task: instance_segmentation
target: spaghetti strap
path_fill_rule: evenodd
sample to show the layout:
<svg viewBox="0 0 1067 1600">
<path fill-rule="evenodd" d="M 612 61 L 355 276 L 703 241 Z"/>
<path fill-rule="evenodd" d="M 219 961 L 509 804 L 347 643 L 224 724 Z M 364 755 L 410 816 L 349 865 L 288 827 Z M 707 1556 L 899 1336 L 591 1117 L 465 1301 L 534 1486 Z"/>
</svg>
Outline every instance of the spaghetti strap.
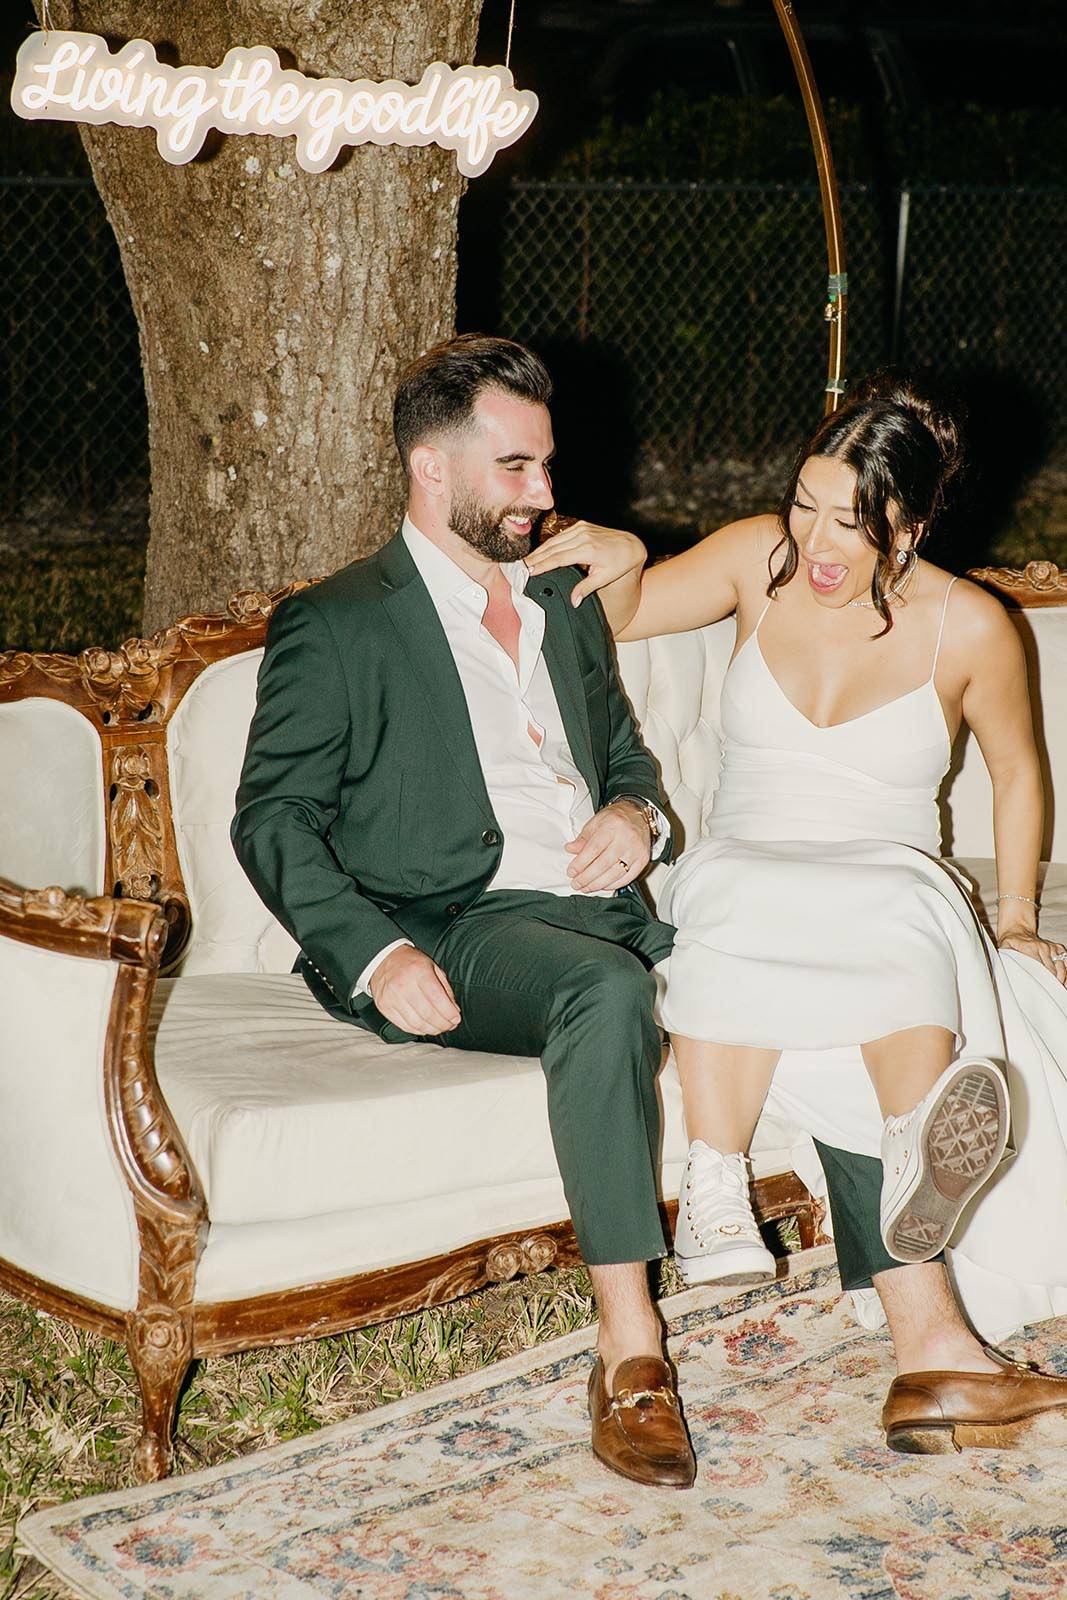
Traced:
<svg viewBox="0 0 1067 1600">
<path fill-rule="evenodd" d="M 768 597 L 768 599 L 759 617 L 750 637 L 754 637 L 758 634 L 759 628 L 773 601 L 774 596 Z"/>
<path fill-rule="evenodd" d="M 952 576 L 946 588 L 941 614 L 940 623 L 929 681 L 933 681 L 936 673 L 944 631 L 948 600 L 951 589 L 956 581 L 956 576 Z"/>
</svg>

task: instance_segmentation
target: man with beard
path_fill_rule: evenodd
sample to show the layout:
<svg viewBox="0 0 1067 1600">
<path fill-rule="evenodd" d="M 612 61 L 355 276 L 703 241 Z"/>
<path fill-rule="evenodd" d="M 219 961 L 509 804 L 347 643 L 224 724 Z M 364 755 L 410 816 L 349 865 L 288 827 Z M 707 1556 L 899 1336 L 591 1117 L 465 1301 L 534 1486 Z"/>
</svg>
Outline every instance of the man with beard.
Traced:
<svg viewBox="0 0 1067 1600">
<path fill-rule="evenodd" d="M 669 841 L 654 769 L 617 682 L 600 603 L 572 604 L 585 592 L 574 569 L 533 581 L 522 560 L 551 504 L 551 379 L 537 356 L 509 341 L 471 334 L 434 347 L 403 373 L 394 405 L 394 428 L 410 489 L 402 528 L 381 550 L 286 600 L 271 620 L 231 834 L 237 855 L 259 895 L 302 947 L 297 968 L 330 1014 L 398 1041 L 421 1039 L 469 1049 L 540 1056 L 546 1076 L 552 1135 L 569 1207 L 600 1311 L 598 1354 L 590 1386 L 594 1450 L 608 1466 L 641 1483 L 691 1485 L 696 1467 L 648 1287 L 647 1262 L 665 1251 L 657 1195 L 659 1033 L 652 1019 L 653 965 L 669 953 L 674 929 L 653 919 L 631 884 Z"/>
</svg>

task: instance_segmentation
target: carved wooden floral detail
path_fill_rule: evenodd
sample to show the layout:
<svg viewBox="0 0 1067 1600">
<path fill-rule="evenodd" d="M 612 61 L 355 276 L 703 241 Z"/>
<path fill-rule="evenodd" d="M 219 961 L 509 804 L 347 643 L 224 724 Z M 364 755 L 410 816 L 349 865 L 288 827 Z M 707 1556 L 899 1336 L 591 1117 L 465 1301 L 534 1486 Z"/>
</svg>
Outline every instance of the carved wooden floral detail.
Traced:
<svg viewBox="0 0 1067 1600">
<path fill-rule="evenodd" d="M 44 918 L 61 926 L 94 933 L 105 934 L 109 931 L 113 912 L 112 900 L 104 897 L 88 898 L 69 894 L 58 886 L 23 891 L 0 881 L 0 906 L 6 914 L 21 918 L 29 916 Z"/>
<path fill-rule="evenodd" d="M 485 1269 L 486 1277 L 492 1282 L 502 1282 L 519 1275 L 531 1275 L 545 1270 L 555 1262 L 558 1251 L 557 1243 L 546 1234 L 530 1236 L 520 1241 L 510 1241 L 492 1248 L 487 1255 Z"/>
<path fill-rule="evenodd" d="M 142 746 L 128 746 L 115 751 L 109 768 L 112 793 L 109 809 L 109 821 L 115 878 L 127 896 L 146 900 L 155 898 L 162 878 L 164 865 L 164 836 L 159 804 L 159 789 L 153 778 L 151 754 Z"/>
<path fill-rule="evenodd" d="M 1021 569 L 1001 567 L 987 567 L 970 570 L 968 577 L 999 590 L 1021 605 L 1034 604 L 1067 604 L 1067 570 L 1060 569 L 1055 563 L 1045 560 L 1033 560 Z"/>
</svg>

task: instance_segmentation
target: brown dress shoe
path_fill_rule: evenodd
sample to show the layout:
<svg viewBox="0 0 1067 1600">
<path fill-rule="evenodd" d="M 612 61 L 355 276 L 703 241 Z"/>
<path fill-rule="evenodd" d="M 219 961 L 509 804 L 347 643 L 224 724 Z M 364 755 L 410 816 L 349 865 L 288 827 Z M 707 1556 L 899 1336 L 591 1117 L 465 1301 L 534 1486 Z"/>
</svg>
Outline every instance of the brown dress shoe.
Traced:
<svg viewBox="0 0 1067 1600">
<path fill-rule="evenodd" d="M 616 1370 L 612 1396 L 607 1393 L 604 1364 L 598 1356 L 589 1380 L 589 1407 L 592 1424 L 592 1449 L 603 1465 L 631 1480 L 651 1486 L 689 1488 L 695 1481 L 696 1465 L 671 1369 L 664 1360 L 640 1355 L 621 1362 Z"/>
<path fill-rule="evenodd" d="M 1067 1378 L 1049 1375 L 1012 1362 L 1000 1373 L 937 1371 L 902 1374 L 891 1384 L 882 1414 L 888 1448 L 905 1453 L 944 1453 L 969 1447 L 1010 1448 L 1028 1439 L 1032 1442 L 1067 1442 Z"/>
</svg>

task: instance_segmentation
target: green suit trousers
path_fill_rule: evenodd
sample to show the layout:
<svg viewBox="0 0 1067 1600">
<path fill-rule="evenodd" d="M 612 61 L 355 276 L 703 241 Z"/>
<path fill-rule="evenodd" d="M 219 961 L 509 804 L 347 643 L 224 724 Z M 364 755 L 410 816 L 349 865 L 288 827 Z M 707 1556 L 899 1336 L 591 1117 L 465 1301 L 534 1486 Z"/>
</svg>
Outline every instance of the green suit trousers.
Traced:
<svg viewBox="0 0 1067 1600">
<path fill-rule="evenodd" d="M 655 1082 L 661 1063 L 661 1039 L 651 1013 L 656 984 L 648 969 L 671 953 L 675 928 L 651 917 L 637 896 L 569 897 L 522 891 L 489 891 L 446 931 L 433 954 L 453 987 L 463 1020 L 455 1031 L 426 1041 L 461 1048 L 540 1057 L 545 1072 L 553 1143 L 579 1245 L 588 1265 L 653 1259 L 664 1254 L 664 1235 L 655 1184 L 660 1149 L 660 1115 Z M 842 1282 L 846 1289 L 870 1285 L 871 1274 L 900 1265 L 886 1254 L 878 1229 L 881 1163 L 817 1144 L 827 1174 Z M 411 1037 L 373 1011 L 381 1037 L 397 1042 Z"/>
<path fill-rule="evenodd" d="M 671 951 L 675 929 L 652 918 L 636 896 L 588 897 L 506 890 L 487 892 L 447 930 L 432 954 L 449 978 L 463 1019 L 456 1030 L 427 1041 L 467 1049 L 540 1057 L 546 1079 L 552 1139 L 576 1235 L 585 1261 L 591 1265 L 645 1260 L 664 1255 L 664 1236 L 656 1189 L 661 1123 L 656 1087 L 662 1047 L 652 1010 L 656 982 L 648 969 Z M 387 1040 L 400 1041 L 411 1037 L 373 1011 L 363 1017 Z"/>
</svg>

